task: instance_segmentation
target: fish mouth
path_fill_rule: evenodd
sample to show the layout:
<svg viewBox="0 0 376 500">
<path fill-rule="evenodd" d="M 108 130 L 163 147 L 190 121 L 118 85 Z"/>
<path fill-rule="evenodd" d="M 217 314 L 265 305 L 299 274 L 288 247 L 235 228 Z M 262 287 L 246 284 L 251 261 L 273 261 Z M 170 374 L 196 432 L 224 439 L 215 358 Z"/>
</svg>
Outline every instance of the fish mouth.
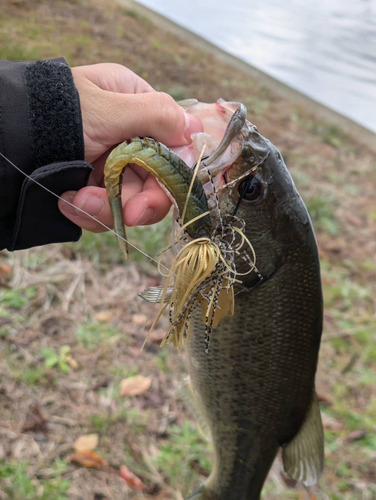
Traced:
<svg viewBox="0 0 376 500">
<path fill-rule="evenodd" d="M 173 149 L 185 162 L 189 167 L 194 168 L 202 154 L 201 162 L 198 169 L 197 176 L 203 185 L 208 197 L 215 191 L 234 184 L 251 172 L 252 168 L 263 163 L 270 153 L 270 143 L 258 131 L 254 125 L 247 120 L 247 108 L 239 102 L 227 102 L 221 99 L 212 104 L 200 103 L 195 99 L 178 102 L 187 112 L 199 118 L 203 125 L 205 131 L 191 135 L 192 141 L 190 145 Z M 231 169 L 235 163 L 241 163 L 241 168 Z"/>
</svg>

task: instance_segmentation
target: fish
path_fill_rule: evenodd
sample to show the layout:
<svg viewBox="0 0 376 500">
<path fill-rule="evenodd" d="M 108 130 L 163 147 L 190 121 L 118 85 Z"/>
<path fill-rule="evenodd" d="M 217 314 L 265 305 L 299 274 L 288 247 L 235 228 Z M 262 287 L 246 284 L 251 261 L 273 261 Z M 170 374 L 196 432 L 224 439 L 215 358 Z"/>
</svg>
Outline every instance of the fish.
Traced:
<svg viewBox="0 0 376 500">
<path fill-rule="evenodd" d="M 316 484 L 322 474 L 324 461 L 323 427 L 315 387 L 315 381 L 323 322 L 323 304 L 319 257 L 315 234 L 308 212 L 278 149 L 258 131 L 257 127 L 245 118 L 243 105 L 219 100 L 211 105 L 191 100 L 180 103 L 187 112 L 198 116 L 204 125 L 204 132 L 194 135 L 191 145 L 173 149 L 187 167 L 196 171 L 206 196 L 211 228 L 216 228 L 205 236 L 224 245 L 224 256 L 232 249 L 235 269 L 232 283 L 234 302 L 230 308 L 225 305 L 232 298 L 223 294 L 214 306 L 228 311 L 215 321 L 211 321 L 210 339 L 208 333 L 208 322 L 199 299 L 213 286 L 214 281 L 198 289 L 185 320 L 190 325 L 183 333 L 188 365 L 189 379 L 181 391 L 182 398 L 187 401 L 213 445 L 214 461 L 212 471 L 206 480 L 186 500 L 259 500 L 265 480 L 277 454 L 281 448 L 284 470 L 295 480 L 309 486 Z M 140 296 L 151 302 L 165 302 L 174 292 L 175 284 L 162 290 L 148 289 Z M 225 231 L 238 226 L 243 240 L 237 245 L 233 242 L 237 235 Z M 198 158 L 204 145 L 207 154 L 198 165 Z M 197 235 L 194 230 L 189 236 L 194 240 Z M 225 289 L 229 285 L 222 281 L 220 285 Z M 200 206 L 201 216 L 207 207 Z"/>
<path fill-rule="evenodd" d="M 318 249 L 314 231 L 308 212 L 278 149 L 258 132 L 257 128 L 247 120 L 232 149 L 223 160 L 223 167 L 218 179 L 216 195 L 222 218 L 236 216 L 245 222 L 245 234 L 252 244 L 257 258 L 257 268 L 263 279 L 253 273 L 243 276 L 242 283 L 235 286 L 235 310 L 232 316 L 224 317 L 212 333 L 210 349 L 206 354 L 203 344 L 204 323 L 197 309 L 192 320 L 192 330 L 187 343 L 187 355 L 190 379 L 189 383 L 196 407 L 210 432 L 215 454 L 213 469 L 207 481 L 190 496 L 188 500 L 258 500 L 268 473 L 279 449 L 282 449 L 282 458 L 285 471 L 294 479 L 308 486 L 316 484 L 322 474 L 324 458 L 323 430 L 315 387 L 315 381 L 323 321 L 323 302 Z M 200 117 L 200 103 L 190 103 L 191 110 Z M 246 263 L 238 256 L 237 269 L 240 274 Z M 214 106 L 234 107 L 220 101 Z M 248 176 L 244 176 L 254 165 L 258 166 Z"/>
</svg>

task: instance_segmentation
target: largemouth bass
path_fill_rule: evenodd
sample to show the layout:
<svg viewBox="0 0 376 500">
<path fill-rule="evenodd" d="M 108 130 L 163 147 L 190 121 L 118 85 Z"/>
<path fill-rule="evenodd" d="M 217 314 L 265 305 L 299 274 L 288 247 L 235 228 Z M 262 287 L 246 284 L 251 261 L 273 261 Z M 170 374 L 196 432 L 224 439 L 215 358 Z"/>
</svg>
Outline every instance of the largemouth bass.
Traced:
<svg viewBox="0 0 376 500">
<path fill-rule="evenodd" d="M 226 228 L 240 224 L 246 240 L 250 242 L 257 257 L 257 267 L 242 246 L 244 241 L 234 249 L 236 276 L 232 283 L 235 293 L 235 310 L 231 305 L 218 321 L 212 321 L 210 350 L 208 340 L 208 320 L 199 304 L 200 294 L 206 297 L 212 282 L 206 280 L 196 290 L 183 317 L 186 324 L 191 317 L 191 330 L 185 331 L 190 380 L 185 389 L 187 400 L 191 401 L 213 443 L 215 459 L 210 477 L 188 498 L 192 500 L 259 500 L 264 481 L 280 447 L 285 470 L 294 479 L 311 486 L 319 480 L 323 466 L 323 431 L 315 389 L 315 378 L 322 328 L 323 309 L 319 259 L 316 241 L 309 215 L 278 150 L 245 118 L 244 107 L 236 103 L 220 101 L 211 105 L 191 101 L 182 103 L 189 113 L 196 114 L 204 124 L 204 132 L 195 136 L 191 145 L 174 150 L 188 166 L 194 168 L 204 143 L 207 153 L 197 173 L 206 194 L 210 223 L 207 219 L 205 236 L 221 241 L 221 228 L 225 256 L 230 251 Z M 165 300 L 175 291 L 172 287 L 168 290 L 148 290 L 142 296 L 153 303 Z M 226 295 L 222 294 L 219 310 L 226 310 Z M 196 204 L 201 215 L 206 217 L 206 206 Z M 170 194 L 174 195 L 173 188 L 162 181 Z M 188 236 L 198 238 L 200 234 L 194 230 Z M 230 276 L 219 286 L 228 287 Z M 181 201 L 175 205 L 181 216 Z M 199 257 L 191 267 L 200 265 Z M 220 296 L 213 293 L 209 301 Z M 188 193 L 187 181 L 183 192 Z"/>
<path fill-rule="evenodd" d="M 318 249 L 310 217 L 278 150 L 258 132 L 257 128 L 246 122 L 235 142 L 242 145 L 235 148 L 238 158 L 231 164 L 225 163 L 217 181 L 217 194 L 222 217 L 235 215 L 245 221 L 245 233 L 253 245 L 257 258 L 257 267 L 263 279 L 251 274 L 244 276 L 236 291 L 234 316 L 223 318 L 217 328 L 213 330 L 210 350 L 206 354 L 203 344 L 203 323 L 200 314 L 195 314 L 187 348 L 192 391 L 211 435 L 215 453 L 215 461 L 210 478 L 189 498 L 196 500 L 258 500 L 268 472 L 280 447 L 286 472 L 296 480 L 310 486 L 318 481 L 323 467 L 323 431 L 315 390 L 315 378 L 322 328 L 323 308 Z M 192 110 L 200 117 L 200 104 L 193 104 Z M 242 177 L 254 164 L 259 166 L 247 177 Z M 245 264 L 239 257 L 236 268 L 241 272 Z"/>
</svg>

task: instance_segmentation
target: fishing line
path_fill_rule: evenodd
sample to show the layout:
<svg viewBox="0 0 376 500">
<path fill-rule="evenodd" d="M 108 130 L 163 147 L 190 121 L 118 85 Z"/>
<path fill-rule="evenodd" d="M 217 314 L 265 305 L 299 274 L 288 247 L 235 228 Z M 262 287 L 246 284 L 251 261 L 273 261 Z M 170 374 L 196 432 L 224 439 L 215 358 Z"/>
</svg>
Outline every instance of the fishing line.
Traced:
<svg viewBox="0 0 376 500">
<path fill-rule="evenodd" d="M 233 215 L 233 217 L 237 215 L 236 214 L 244 197 L 246 192 L 250 185 L 252 180 L 252 176 L 251 178 L 250 176 L 246 184 L 245 185 L 243 190 L 239 197 L 239 199 L 235 208 Z"/>
<path fill-rule="evenodd" d="M 121 236 L 116 233 L 115 231 L 87 212 L 64 199 L 42 184 L 23 171 L 8 158 L 0 151 L 0 156 L 2 157 L 19 172 L 24 176 L 52 195 L 65 203 L 69 205 L 78 211 L 84 214 L 101 225 L 103 227 L 128 244 L 147 258 L 166 270 L 169 271 L 169 269 L 158 261 L 158 260 L 150 256 L 135 245 Z"/>
</svg>

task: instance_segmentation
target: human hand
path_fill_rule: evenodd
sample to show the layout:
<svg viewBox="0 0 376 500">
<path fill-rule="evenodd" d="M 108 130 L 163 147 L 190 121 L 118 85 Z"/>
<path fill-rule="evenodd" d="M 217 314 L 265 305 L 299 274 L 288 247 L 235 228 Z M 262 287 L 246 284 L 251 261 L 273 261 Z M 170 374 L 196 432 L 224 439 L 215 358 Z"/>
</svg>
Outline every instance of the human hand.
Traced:
<svg viewBox="0 0 376 500">
<path fill-rule="evenodd" d="M 73 77 L 80 97 L 85 147 L 85 160 L 93 164 L 94 170 L 90 177 L 88 186 L 76 192 L 70 191 L 63 194 L 62 198 L 91 214 L 107 226 L 113 227 L 112 215 L 103 182 L 103 168 L 107 157 L 112 148 L 118 144 L 135 136 L 150 137 L 171 147 L 191 143 L 190 135 L 203 130 L 202 124 L 197 118 L 187 114 L 169 95 L 155 91 L 149 84 L 125 67 L 117 64 L 104 63 L 101 64 L 72 68 Z M 123 178 L 122 199 L 125 224 L 129 226 L 150 224 L 160 221 L 168 212 L 171 202 L 154 177 L 139 166 L 133 166 L 126 169 Z M 59 199 L 59 207 L 62 213 L 81 228 L 94 232 L 106 231 L 100 224 Z"/>
</svg>

